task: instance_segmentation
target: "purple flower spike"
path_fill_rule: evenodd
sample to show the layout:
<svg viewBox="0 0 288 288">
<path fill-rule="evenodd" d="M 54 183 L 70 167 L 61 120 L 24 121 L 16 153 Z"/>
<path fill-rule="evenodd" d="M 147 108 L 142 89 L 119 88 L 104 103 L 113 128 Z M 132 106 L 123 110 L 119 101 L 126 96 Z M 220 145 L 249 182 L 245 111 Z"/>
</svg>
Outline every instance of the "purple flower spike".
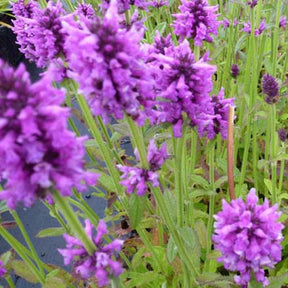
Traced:
<svg viewBox="0 0 288 288">
<path fill-rule="evenodd" d="M 43 10 L 39 8 L 37 2 L 31 1 L 27 4 L 24 4 L 25 0 L 21 0 L 17 3 L 13 4 L 12 10 L 17 19 L 13 21 L 14 26 L 13 30 L 17 36 L 17 41 L 20 46 L 20 51 L 29 59 L 36 62 L 38 67 L 42 67 L 47 66 L 47 62 L 53 60 L 61 53 L 63 53 L 64 34 L 61 30 L 61 15 L 65 14 L 60 2 L 55 5 L 52 1 L 48 1 L 47 8 Z"/>
<path fill-rule="evenodd" d="M 0 280 L 2 276 L 7 272 L 3 265 L 3 263 L 4 262 L 0 261 Z"/>
<path fill-rule="evenodd" d="M 67 122 L 69 115 L 69 110 L 61 106 L 65 98 L 65 91 L 57 89 L 52 86 L 52 81 L 49 77 L 49 73 L 36 83 L 32 84 L 23 64 L 16 71 L 0 60 L 0 77 L 1 81 L 0 88 L 0 156 L 1 160 L 0 167 L 1 179 L 6 180 L 4 190 L 0 192 L 0 200 L 6 200 L 9 208 L 15 209 L 18 203 L 22 202 L 27 208 L 34 204 L 37 198 L 46 199 L 50 194 L 51 189 L 58 189 L 63 196 L 71 196 L 73 187 L 83 191 L 86 187 L 85 183 L 91 185 L 96 184 L 96 174 L 85 171 L 83 159 L 85 152 L 83 144 L 84 138 L 77 138 L 67 127 Z"/>
<path fill-rule="evenodd" d="M 239 68 L 237 64 L 232 64 L 231 69 L 231 74 L 233 78 L 237 78 L 239 74 Z"/>
<path fill-rule="evenodd" d="M 274 77 L 268 74 L 267 74 L 263 76 L 262 83 L 262 88 L 263 92 L 266 96 L 266 97 L 265 101 L 269 104 L 273 104 L 278 102 L 279 88 L 279 86 L 277 82 Z"/>
<path fill-rule="evenodd" d="M 85 230 L 90 240 L 94 242 L 96 246 L 96 250 L 91 256 L 86 250 L 80 240 L 64 233 L 64 238 L 66 242 L 66 249 L 58 249 L 59 253 L 63 256 L 65 265 L 70 265 L 73 261 L 76 273 L 80 275 L 84 280 L 93 276 L 95 276 L 98 280 L 98 286 L 102 287 L 109 284 L 109 277 L 118 277 L 122 272 L 122 268 L 120 263 L 112 259 L 115 252 L 120 253 L 124 241 L 115 238 L 111 243 L 104 245 L 103 236 L 108 234 L 108 230 L 104 221 L 100 219 L 97 229 L 97 234 L 93 239 L 93 226 L 88 219 L 85 222 Z"/>
<path fill-rule="evenodd" d="M 234 278 L 235 282 L 243 287 L 247 287 L 253 271 L 257 281 L 262 283 L 265 286 L 269 285 L 269 280 L 265 277 L 264 272 L 265 267 L 272 268 L 281 260 L 281 243 L 283 239 L 281 230 L 285 227 L 277 221 L 282 213 L 277 212 L 278 206 L 276 204 L 270 208 L 267 198 L 262 205 L 257 205 L 258 200 L 255 189 L 251 189 L 246 199 L 246 203 L 241 199 L 232 200 L 230 204 L 223 200 L 223 205 L 222 210 L 214 217 L 216 221 L 214 225 L 215 229 L 215 233 L 212 238 L 215 244 L 215 248 L 222 253 L 222 257 L 217 260 L 224 263 L 225 269 L 240 272 Z"/>
<path fill-rule="evenodd" d="M 194 39 L 194 44 L 197 46 L 201 46 L 203 41 L 212 42 L 212 38 L 210 34 L 218 35 L 217 29 L 221 22 L 217 20 L 217 14 L 215 14 L 218 9 L 218 6 L 209 6 L 207 0 L 197 0 L 193 1 L 185 0 L 181 0 L 182 5 L 179 6 L 180 14 L 172 14 L 176 19 L 172 25 L 174 28 L 176 35 L 180 36 L 180 38 L 182 41 L 185 37 Z"/>
<path fill-rule="evenodd" d="M 156 171 L 160 169 L 164 162 L 168 157 L 167 151 L 166 148 L 166 143 L 164 143 L 160 149 L 157 148 L 155 144 L 155 141 L 152 139 L 149 144 L 148 150 L 147 159 L 149 163 L 150 169 L 152 171 Z"/>
<path fill-rule="evenodd" d="M 247 4 L 252 8 L 253 8 L 258 4 L 258 0 L 251 0 L 253 1 L 248 1 Z"/>
<path fill-rule="evenodd" d="M 143 61 L 144 54 L 140 49 L 139 43 L 143 36 L 143 28 L 141 32 L 136 27 L 132 26 L 129 30 L 122 29 L 118 21 L 119 17 L 115 1 L 111 1 L 110 5 L 103 19 L 96 17 L 92 19 L 88 19 L 85 17 L 80 17 L 78 22 L 74 21 L 74 18 L 66 18 L 63 22 L 64 27 L 63 32 L 68 33 L 65 43 L 65 48 L 67 52 L 67 59 L 71 72 L 69 76 L 76 80 L 79 84 L 80 89 L 86 98 L 93 113 L 93 114 L 102 116 L 107 123 L 109 120 L 109 116 L 112 115 L 117 119 L 122 119 L 125 113 L 131 117 L 140 125 L 144 124 L 146 116 L 145 109 L 150 109 L 153 105 L 154 96 L 153 91 L 153 80 L 150 76 L 147 65 Z"/>
<path fill-rule="evenodd" d="M 118 168 L 123 174 L 120 179 L 124 179 L 119 183 L 122 185 L 126 187 L 127 189 L 127 193 L 130 194 L 136 192 L 136 194 L 140 196 L 144 196 L 147 192 L 148 186 L 147 186 L 149 182 L 152 183 L 153 187 L 159 186 L 158 177 L 159 177 L 157 173 L 155 172 L 140 168 L 136 167 L 129 167 L 125 166 L 118 164 L 120 165 L 117 165 Z"/>
<path fill-rule="evenodd" d="M 257 36 L 261 35 L 266 28 L 266 26 L 265 19 L 263 19 L 260 23 L 259 28 L 256 28 L 254 32 L 254 35 Z M 251 34 L 251 25 L 250 21 L 247 21 L 247 23 L 243 23 L 244 27 L 242 30 L 242 31 L 247 33 L 250 34 Z"/>
<path fill-rule="evenodd" d="M 280 18 L 279 25 L 280 29 L 282 27 L 284 30 L 286 28 L 287 24 L 287 20 L 286 16 L 281 16 Z"/>
</svg>

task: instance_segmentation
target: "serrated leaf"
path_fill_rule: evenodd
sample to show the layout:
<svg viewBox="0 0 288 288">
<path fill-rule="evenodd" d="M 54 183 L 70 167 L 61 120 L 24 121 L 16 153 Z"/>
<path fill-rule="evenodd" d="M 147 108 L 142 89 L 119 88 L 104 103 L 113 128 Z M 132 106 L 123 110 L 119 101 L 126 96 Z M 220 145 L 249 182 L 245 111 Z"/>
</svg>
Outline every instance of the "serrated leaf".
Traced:
<svg viewBox="0 0 288 288">
<path fill-rule="evenodd" d="M 149 287 L 148 284 L 152 282 L 153 282 L 153 287 L 161 287 L 160 285 L 165 281 L 165 277 L 162 275 L 158 273 L 153 271 L 150 271 L 145 273 L 129 272 L 125 273 L 125 277 L 127 278 L 131 278 L 131 280 L 127 282 L 125 286 L 128 288 L 137 287 Z"/>
<path fill-rule="evenodd" d="M 121 123 L 119 124 L 120 123 L 111 125 L 113 129 L 113 130 L 117 132 L 123 136 L 128 137 L 130 137 L 130 133 L 129 130 L 130 132 L 128 125 L 125 123 Z"/>
<path fill-rule="evenodd" d="M 114 182 L 113 181 L 112 177 L 102 172 L 98 171 L 96 172 L 101 175 L 98 179 L 98 185 L 103 188 L 108 192 L 114 192 L 115 190 Z"/>
<path fill-rule="evenodd" d="M 62 227 L 49 227 L 51 228 L 47 228 L 40 231 L 38 233 L 36 236 L 37 238 L 54 237 L 61 236 L 65 233 L 65 229 Z"/>
<path fill-rule="evenodd" d="M 270 179 L 264 179 L 264 182 L 270 193 L 271 195 L 272 193 L 272 183 Z"/>
<path fill-rule="evenodd" d="M 174 241 L 172 236 L 171 236 L 168 241 L 167 248 L 167 258 L 170 263 L 172 263 L 177 255 L 178 254 L 178 250 L 176 245 Z"/>
<path fill-rule="evenodd" d="M 19 276 L 24 279 L 28 282 L 33 284 L 38 283 L 38 279 L 34 273 L 30 269 L 24 261 L 20 260 L 13 260 L 11 263 L 11 267 L 16 275 Z"/>
<path fill-rule="evenodd" d="M 193 183 L 194 182 L 193 184 L 197 184 L 202 186 L 204 188 L 208 188 L 209 186 L 209 185 L 208 181 L 201 176 L 197 175 L 191 175 L 191 179 Z"/>
<path fill-rule="evenodd" d="M 196 221 L 195 226 L 195 230 L 197 234 L 201 247 L 204 249 L 207 247 L 207 230 L 206 226 L 202 220 L 200 219 Z"/>
<path fill-rule="evenodd" d="M 134 255 L 131 263 L 133 268 L 134 269 L 138 268 L 143 262 L 143 254 L 145 250 L 145 247 L 143 247 L 139 249 Z"/>
<path fill-rule="evenodd" d="M 161 36 L 164 32 L 166 28 L 166 22 L 162 22 L 158 24 L 155 28 L 153 32 L 153 35 L 155 35 L 156 31 L 160 31 L 159 32 Z"/>
<path fill-rule="evenodd" d="M 6 266 L 9 261 L 12 257 L 13 256 L 11 251 L 6 251 L 8 252 L 3 253 L 0 258 L 3 263 L 4 266 Z"/>
<path fill-rule="evenodd" d="M 43 283 L 42 288 L 66 288 L 66 284 L 65 283 L 61 278 L 55 277 L 48 277 L 50 278 L 46 278 L 46 280 L 44 284 Z"/>
<path fill-rule="evenodd" d="M 140 197 L 136 194 L 134 193 L 130 195 L 128 206 L 128 212 L 130 223 L 130 227 L 133 229 L 135 229 L 140 222 L 142 218 L 144 213 L 145 207 L 146 198 L 144 197 Z"/>
</svg>

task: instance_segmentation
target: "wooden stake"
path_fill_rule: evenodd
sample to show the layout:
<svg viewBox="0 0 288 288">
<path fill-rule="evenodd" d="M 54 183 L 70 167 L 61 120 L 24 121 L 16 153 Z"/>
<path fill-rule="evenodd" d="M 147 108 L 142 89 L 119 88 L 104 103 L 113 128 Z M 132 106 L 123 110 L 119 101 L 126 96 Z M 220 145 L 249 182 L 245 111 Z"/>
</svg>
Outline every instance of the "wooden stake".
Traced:
<svg viewBox="0 0 288 288">
<path fill-rule="evenodd" d="M 233 135 L 234 129 L 234 107 L 230 106 L 229 109 L 228 131 L 227 148 L 228 149 L 227 154 L 228 182 L 229 190 L 230 200 L 232 200 L 236 198 L 235 194 L 234 181 L 234 139 Z"/>
</svg>

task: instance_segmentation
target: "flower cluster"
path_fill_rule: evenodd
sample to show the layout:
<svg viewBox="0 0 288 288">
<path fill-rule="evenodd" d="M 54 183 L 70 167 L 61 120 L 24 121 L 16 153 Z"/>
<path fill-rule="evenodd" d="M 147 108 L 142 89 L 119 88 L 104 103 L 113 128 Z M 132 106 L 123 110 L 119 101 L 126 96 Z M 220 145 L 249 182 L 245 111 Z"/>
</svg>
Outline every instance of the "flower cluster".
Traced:
<svg viewBox="0 0 288 288">
<path fill-rule="evenodd" d="M 231 74 L 233 78 L 237 78 L 239 74 L 239 68 L 237 64 L 232 64 L 231 69 Z"/>
<path fill-rule="evenodd" d="M 273 268 L 275 264 L 281 260 L 281 241 L 284 239 L 281 232 L 284 227 L 281 223 L 277 222 L 281 213 L 277 212 L 277 204 L 270 207 L 267 198 L 262 205 L 257 205 L 258 200 L 255 189 L 251 189 L 247 197 L 246 203 L 241 199 L 232 200 L 230 205 L 223 199 L 223 209 L 214 217 L 216 221 L 214 225 L 215 229 L 215 233 L 212 238 L 215 244 L 215 248 L 222 253 L 222 257 L 217 260 L 224 263 L 224 267 L 229 270 L 233 271 L 237 271 L 241 274 L 234 277 L 236 284 L 246 287 L 250 280 L 252 270 L 258 282 L 262 282 L 263 286 L 269 285 L 269 280 L 265 277 L 264 272 L 265 267 Z"/>
<path fill-rule="evenodd" d="M 80 276 L 84 279 L 94 276 L 98 279 L 98 286 L 101 287 L 108 285 L 110 276 L 119 276 L 122 272 L 121 264 L 118 262 L 112 259 L 114 253 L 122 250 L 123 241 L 119 239 L 114 239 L 111 243 L 104 245 L 103 236 L 108 234 L 106 223 L 102 220 L 100 220 L 97 228 L 97 235 L 93 238 L 93 226 L 89 220 L 85 220 L 85 231 L 90 239 L 96 246 L 96 251 L 90 256 L 81 241 L 74 237 L 66 234 L 63 235 L 66 242 L 66 249 L 58 249 L 59 253 L 63 256 L 65 265 L 70 265 L 73 261 L 76 273 L 81 275 Z"/>
<path fill-rule="evenodd" d="M 287 24 L 287 20 L 286 16 L 281 16 L 280 18 L 279 25 L 280 29 L 282 27 L 284 30 L 286 28 Z"/>
<path fill-rule="evenodd" d="M 2 276 L 6 273 L 6 269 L 4 268 L 3 263 L 4 262 L 0 261 L 0 280 Z"/>
<path fill-rule="evenodd" d="M 74 18 L 66 19 L 63 23 L 64 31 L 68 34 L 65 43 L 65 50 L 67 53 L 67 60 L 72 73 L 68 75 L 79 83 L 81 91 L 87 99 L 92 111 L 96 115 L 101 115 L 108 122 L 109 115 L 113 115 L 117 120 L 123 118 L 124 112 L 135 120 L 140 125 L 144 124 L 145 117 L 145 109 L 151 108 L 154 99 L 153 88 L 153 82 L 151 78 L 147 67 L 143 61 L 143 54 L 140 49 L 139 42 L 143 38 L 143 33 L 133 26 L 128 30 L 120 27 L 116 3 L 111 1 L 110 5 L 103 19 L 97 17 L 90 19 L 79 17 L 79 21 L 75 23 Z"/>
<path fill-rule="evenodd" d="M 14 26 L 13 30 L 17 36 L 17 42 L 20 46 L 20 51 L 29 59 L 36 62 L 38 67 L 45 67 L 48 62 L 56 58 L 56 56 L 63 52 L 64 37 L 64 33 L 61 29 L 61 15 L 65 15 L 60 2 L 56 4 L 50 0 L 48 3 L 46 9 L 40 9 L 37 2 L 31 1 L 27 4 L 24 3 L 27 1 L 21 0 L 14 4 L 12 10 L 17 19 L 13 21 Z"/>
<path fill-rule="evenodd" d="M 264 18 L 260 23 L 259 26 L 259 28 L 255 29 L 254 34 L 256 36 L 257 36 L 261 35 L 266 28 L 266 23 Z M 247 23 L 243 23 L 244 27 L 242 30 L 242 31 L 247 33 L 250 34 L 251 34 L 251 25 L 250 21 L 247 21 Z"/>
<path fill-rule="evenodd" d="M 268 74 L 267 74 L 263 76 L 262 83 L 262 88 L 263 92 L 266 96 L 266 97 L 265 101 L 269 104 L 273 104 L 277 102 L 278 102 L 279 88 L 279 86 L 277 82 L 274 77 Z"/>
<path fill-rule="evenodd" d="M 280 128 L 278 131 L 278 136 L 280 141 L 284 142 L 286 141 L 288 137 L 288 133 L 287 129 L 283 128 Z"/>
<path fill-rule="evenodd" d="M 180 13 L 173 15 L 176 19 L 172 25 L 174 28 L 176 35 L 180 36 L 181 40 L 185 38 L 193 38 L 195 46 L 201 46 L 203 41 L 212 42 L 212 38 L 210 34 L 218 35 L 218 31 L 217 30 L 220 23 L 217 19 L 218 15 L 214 13 L 218 10 L 218 6 L 209 6 L 207 0 L 197 0 L 193 1 L 185 0 L 181 0 L 182 5 L 179 6 Z"/>
<path fill-rule="evenodd" d="M 201 136 L 207 135 L 209 139 L 214 138 L 218 131 L 223 130 L 222 137 L 226 134 L 224 131 L 228 127 L 226 125 L 222 127 L 216 127 L 220 123 L 216 122 L 223 116 L 217 114 L 220 110 L 215 107 L 216 103 L 223 105 L 223 109 L 228 109 L 228 101 L 233 106 L 233 99 L 223 102 L 223 98 L 217 100 L 210 97 L 210 93 L 213 87 L 212 76 L 217 68 L 207 63 L 208 57 L 206 53 L 200 60 L 194 62 L 194 56 L 191 51 L 189 43 L 186 39 L 178 46 L 169 45 L 169 38 L 161 40 L 157 39 L 153 47 L 149 51 L 149 59 L 150 65 L 154 65 L 154 75 L 158 97 L 157 104 L 153 112 L 152 122 L 160 123 L 167 122 L 172 124 L 175 137 L 182 137 L 182 128 L 184 120 L 183 111 L 188 117 L 189 124 L 193 127 L 196 126 Z"/>
<path fill-rule="evenodd" d="M 86 187 L 83 182 L 94 185 L 96 181 L 96 174 L 84 171 L 83 160 L 85 153 L 83 145 L 84 138 L 77 138 L 67 127 L 67 120 L 69 116 L 69 110 L 61 106 L 65 98 L 65 91 L 54 88 L 51 83 L 52 79 L 46 76 L 32 85 L 23 64 L 16 71 L 0 60 L 0 76 L 1 80 L 0 87 L 0 156 L 1 160 L 0 167 L 0 174 L 2 179 L 6 180 L 4 191 L 0 191 L 0 200 L 6 200 L 9 208 L 14 209 L 19 201 L 27 207 L 31 206 L 37 198 L 46 198 L 49 194 L 50 190 L 54 188 L 60 191 L 63 196 L 71 195 L 73 186 L 83 191 Z"/>
<path fill-rule="evenodd" d="M 253 1 L 248 1 L 247 4 L 252 8 L 253 8 L 258 4 L 258 0 L 251 0 Z"/>
<path fill-rule="evenodd" d="M 149 169 L 145 169 L 136 167 L 130 167 L 121 165 L 117 165 L 118 169 L 123 173 L 121 177 L 122 181 L 119 183 L 127 188 L 127 193 L 131 194 L 136 191 L 136 195 L 142 196 L 146 194 L 147 188 L 148 183 L 152 183 L 152 186 L 155 187 L 159 186 L 158 175 L 155 171 L 160 170 L 165 160 L 168 156 L 166 149 L 166 144 L 165 142 L 159 150 L 156 146 L 154 140 L 151 140 L 149 144 L 147 158 L 149 165 Z M 136 156 L 138 159 L 138 154 L 136 150 Z"/>
</svg>

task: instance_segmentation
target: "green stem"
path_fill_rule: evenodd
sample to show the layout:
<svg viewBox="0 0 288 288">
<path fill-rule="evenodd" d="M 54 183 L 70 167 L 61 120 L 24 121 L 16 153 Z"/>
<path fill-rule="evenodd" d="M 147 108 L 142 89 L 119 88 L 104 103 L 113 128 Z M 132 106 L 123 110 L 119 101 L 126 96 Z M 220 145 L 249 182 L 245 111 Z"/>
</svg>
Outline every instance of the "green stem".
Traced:
<svg viewBox="0 0 288 288">
<path fill-rule="evenodd" d="M 214 164 L 215 150 L 215 146 L 214 144 L 211 148 L 209 155 L 209 177 L 211 190 L 213 191 L 213 195 L 210 196 L 209 207 L 209 215 L 207 227 L 207 239 L 206 254 L 205 265 L 204 269 L 208 272 L 209 270 L 209 266 L 210 260 L 208 256 L 211 252 L 211 246 L 212 242 L 211 241 L 213 230 L 213 217 L 215 210 L 215 194 L 214 196 L 215 189 L 215 185 Z"/>
<path fill-rule="evenodd" d="M 283 181 L 284 177 L 285 161 L 286 160 L 281 160 L 280 171 L 279 183 L 278 190 L 280 194 L 282 190 Z M 286 153 L 286 149 L 284 145 L 282 143 L 282 148 L 284 149 L 284 153 Z"/>
<path fill-rule="evenodd" d="M 55 208 L 55 204 L 50 205 L 48 204 L 44 201 L 43 200 L 44 205 L 50 210 L 50 213 L 52 213 L 61 225 L 65 230 L 68 233 L 70 233 L 70 229 L 69 228 L 64 221 L 60 215 L 56 207 Z"/>
<path fill-rule="evenodd" d="M 16 288 L 16 287 L 10 275 L 9 275 L 5 277 L 5 279 L 9 285 L 10 288 Z"/>
<path fill-rule="evenodd" d="M 78 218 L 68 203 L 66 197 L 62 197 L 57 191 L 54 191 L 53 196 L 53 198 L 56 204 L 57 204 L 68 223 L 71 229 L 76 236 L 82 243 L 89 254 L 91 255 L 95 252 L 96 248 L 94 244 L 91 239 L 89 239 Z"/>
<path fill-rule="evenodd" d="M 171 215 L 166 206 L 164 197 L 163 197 L 162 193 L 158 187 L 153 187 L 153 194 L 155 198 L 157 206 L 161 212 L 162 215 L 174 241 L 178 249 L 178 250 L 180 257 L 189 270 L 191 274 L 192 282 L 193 280 L 193 285 L 197 285 L 198 284 L 196 278 L 200 273 L 196 268 L 190 256 L 188 255 L 184 244 L 174 222 L 171 217 Z M 198 287 L 200 286 L 196 286 L 194 287 Z"/>
<path fill-rule="evenodd" d="M 102 130 L 104 134 L 105 140 L 108 144 L 110 150 L 113 152 L 114 156 L 118 163 L 123 165 L 123 162 L 119 155 L 115 149 L 115 148 L 110 138 L 106 127 L 103 122 L 102 118 L 98 116 L 97 118 L 100 125 L 101 129 Z"/>
<path fill-rule="evenodd" d="M 183 134 L 181 138 L 177 138 L 173 137 L 173 130 L 172 133 L 173 148 L 174 154 L 174 161 L 175 185 L 175 189 L 177 197 L 177 223 L 179 227 L 183 227 L 184 225 L 184 206 L 183 193 L 182 176 L 182 172 L 183 158 L 182 160 L 183 152 L 182 154 L 183 145 L 185 145 L 185 132 L 183 127 Z"/>
<path fill-rule="evenodd" d="M 7 243 L 9 243 L 13 248 L 16 252 L 23 260 L 34 274 L 38 280 L 41 284 L 44 284 L 45 280 L 45 279 L 40 272 L 35 266 L 27 254 L 27 249 L 18 241 L 4 228 L 0 224 L 0 233 Z M 30 253 L 29 253 L 30 255 L 32 254 Z"/>
<path fill-rule="evenodd" d="M 271 134 L 270 132 L 271 140 L 270 145 L 271 149 L 270 156 L 272 175 L 272 192 L 271 190 L 272 196 L 272 203 L 274 204 L 278 202 L 277 183 L 277 172 L 276 149 L 276 140 L 275 136 L 276 132 L 275 133 L 276 127 L 276 108 L 275 104 L 271 104 L 273 105 L 270 105 L 270 118 L 271 126 L 270 124 L 271 130 Z"/>
<path fill-rule="evenodd" d="M 41 261 L 40 261 L 36 251 L 29 237 L 25 228 L 16 211 L 15 210 L 11 210 L 10 212 L 12 215 L 18 226 L 32 254 L 33 259 L 37 265 L 42 278 L 46 279 L 45 278 L 45 275 L 43 267 Z"/>
<path fill-rule="evenodd" d="M 85 99 L 82 95 L 78 94 L 76 94 L 76 96 L 86 122 L 91 132 L 99 147 L 104 159 L 107 166 L 109 172 L 112 177 L 115 190 L 118 194 L 120 197 L 122 194 L 122 189 L 120 183 L 119 185 L 120 178 L 120 174 L 118 170 L 115 166 L 109 150 L 107 146 L 105 144 L 102 138 L 101 132 L 100 131 L 96 124 Z"/>
<path fill-rule="evenodd" d="M 131 138 L 133 146 L 137 148 L 142 168 L 147 169 L 149 168 L 149 162 L 148 164 L 146 149 L 143 137 L 143 135 L 136 123 L 128 116 L 125 116 L 125 120 L 126 120 L 129 126 L 130 133 L 132 138 Z"/>
</svg>

